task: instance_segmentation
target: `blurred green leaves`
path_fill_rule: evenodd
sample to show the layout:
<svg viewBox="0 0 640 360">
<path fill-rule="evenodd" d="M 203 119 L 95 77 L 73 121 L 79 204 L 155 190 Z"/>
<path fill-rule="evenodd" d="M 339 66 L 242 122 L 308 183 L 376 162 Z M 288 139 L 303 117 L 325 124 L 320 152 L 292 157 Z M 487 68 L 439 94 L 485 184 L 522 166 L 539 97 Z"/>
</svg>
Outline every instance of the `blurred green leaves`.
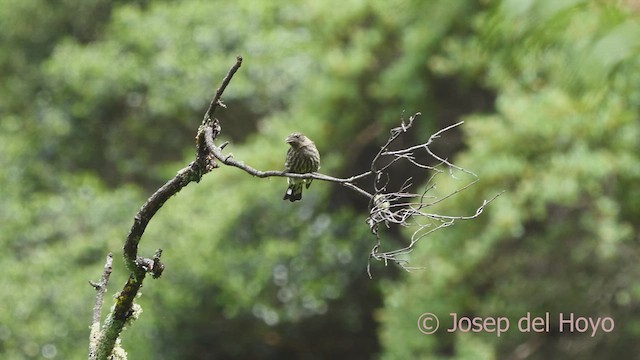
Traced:
<svg viewBox="0 0 640 360">
<path fill-rule="evenodd" d="M 2 353 L 5 359 L 18 359 L 44 356 L 48 358 L 70 354 L 80 354 L 77 340 L 71 342 L 67 339 L 87 339 L 87 324 L 93 292 L 87 281 L 99 278 L 96 265 L 103 261 L 109 251 L 117 250 L 120 246 L 123 233 L 141 199 L 133 189 L 124 187 L 116 191 L 107 192 L 94 177 L 64 176 L 59 182 L 57 194 L 32 193 L 27 195 L 13 192 L 11 188 L 3 188 L 0 192 L 3 205 L 0 211 L 0 222 L 3 230 L 0 236 L 3 254 L 0 300 L 6 307 L 0 316 Z M 126 274 L 121 273 L 114 276 L 114 281 L 121 282 Z M 118 266 L 122 267 L 121 261 L 117 261 Z"/>
<path fill-rule="evenodd" d="M 459 154 L 457 164 L 477 171 L 483 180 L 475 188 L 443 205 L 446 212 L 458 214 L 503 188 L 508 191 L 477 221 L 457 225 L 438 234 L 414 252 L 412 261 L 427 265 L 425 273 L 406 277 L 406 282 L 388 288 L 382 337 L 388 358 L 400 358 L 408 354 L 428 354 L 458 358 L 501 358 L 518 351 L 518 346 L 532 340 L 532 335 L 515 330 L 500 339 L 490 335 L 438 334 L 434 342 L 407 326 L 410 318 L 429 310 L 443 317 L 451 312 L 473 316 L 505 316 L 516 319 L 529 311 L 533 313 L 568 311 L 595 316 L 608 313 L 616 319 L 616 336 L 603 336 L 596 340 L 570 339 L 555 331 L 544 336 L 532 354 L 533 358 L 609 357 L 635 350 L 626 341 L 635 334 L 639 319 L 632 305 L 640 300 L 629 296 L 638 289 L 630 278 L 638 274 L 634 238 L 638 230 L 635 190 L 627 186 L 638 181 L 639 154 L 637 85 L 638 61 L 637 41 L 628 39 L 639 24 L 637 17 L 629 17 L 629 10 L 606 3 L 542 2 L 504 2 L 475 17 L 476 35 L 450 40 L 446 57 L 438 60 L 438 69 L 447 73 L 462 73 L 495 89 L 498 94 L 495 113 L 470 115 L 464 127 L 468 149 Z M 452 185 L 440 184 L 440 191 L 448 191 Z M 470 345 L 470 338 L 481 339 L 479 344 Z M 550 326 L 557 328 L 557 319 Z"/>
</svg>

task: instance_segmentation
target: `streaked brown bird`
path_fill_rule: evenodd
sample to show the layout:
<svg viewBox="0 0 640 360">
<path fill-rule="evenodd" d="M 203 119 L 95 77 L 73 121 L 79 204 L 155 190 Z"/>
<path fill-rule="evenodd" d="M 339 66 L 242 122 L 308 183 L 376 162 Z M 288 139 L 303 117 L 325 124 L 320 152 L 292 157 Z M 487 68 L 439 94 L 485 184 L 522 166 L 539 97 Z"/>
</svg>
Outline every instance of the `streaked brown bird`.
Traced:
<svg viewBox="0 0 640 360">
<path fill-rule="evenodd" d="M 285 171 L 287 172 L 303 174 L 318 171 L 320 167 L 320 155 L 313 141 L 312 141 L 300 132 L 295 132 L 286 137 L 286 142 L 290 145 L 285 162 Z M 313 179 L 308 179 L 288 178 L 288 188 L 284 196 L 283 200 L 288 200 L 292 202 L 301 199 L 304 184 L 308 189 L 311 184 Z"/>
</svg>

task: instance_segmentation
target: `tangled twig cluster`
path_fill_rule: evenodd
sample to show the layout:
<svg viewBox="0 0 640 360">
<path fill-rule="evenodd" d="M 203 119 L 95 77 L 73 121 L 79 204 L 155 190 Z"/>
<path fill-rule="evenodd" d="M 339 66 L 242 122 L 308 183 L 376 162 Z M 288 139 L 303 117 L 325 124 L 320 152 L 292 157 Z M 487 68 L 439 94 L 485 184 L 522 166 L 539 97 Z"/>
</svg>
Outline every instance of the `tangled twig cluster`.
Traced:
<svg viewBox="0 0 640 360">
<path fill-rule="evenodd" d="M 374 186 L 375 191 L 371 198 L 367 223 L 376 238 L 376 242 L 370 253 L 370 259 L 395 263 L 405 270 L 409 271 L 417 268 L 408 265 L 407 255 L 413 250 L 417 242 L 433 232 L 452 225 L 458 220 L 467 220 L 476 218 L 481 214 L 486 206 L 502 193 L 497 194 L 477 208 L 475 214 L 468 216 L 450 216 L 429 212 L 428 208 L 440 203 L 475 184 L 479 179 L 476 174 L 463 168 L 457 166 L 436 154 L 428 147 L 444 133 L 464 123 L 459 122 L 442 129 L 435 133 L 424 143 L 392 151 L 388 149 L 402 134 L 408 132 L 412 127 L 415 121 L 421 114 L 416 112 L 405 124 L 403 120 L 399 126 L 391 130 L 389 138 L 371 162 L 371 170 L 367 173 L 374 175 Z M 400 161 L 407 161 L 412 165 L 421 170 L 434 172 L 420 193 L 411 192 L 412 185 L 412 178 L 407 178 L 395 192 L 388 189 L 389 180 L 394 176 L 391 172 L 391 166 Z M 451 173 L 456 170 L 471 175 L 473 180 L 450 193 L 440 197 L 429 194 L 435 187 L 434 177 L 439 174 L 444 173 L 443 166 Z M 411 236 L 409 244 L 401 248 L 388 251 L 380 251 L 381 245 L 380 224 L 387 228 L 394 225 L 415 228 Z M 425 164 L 415 153 L 420 150 L 426 152 L 431 158 L 437 162 L 436 166 Z M 371 278 L 370 261 L 366 269 Z"/>
</svg>

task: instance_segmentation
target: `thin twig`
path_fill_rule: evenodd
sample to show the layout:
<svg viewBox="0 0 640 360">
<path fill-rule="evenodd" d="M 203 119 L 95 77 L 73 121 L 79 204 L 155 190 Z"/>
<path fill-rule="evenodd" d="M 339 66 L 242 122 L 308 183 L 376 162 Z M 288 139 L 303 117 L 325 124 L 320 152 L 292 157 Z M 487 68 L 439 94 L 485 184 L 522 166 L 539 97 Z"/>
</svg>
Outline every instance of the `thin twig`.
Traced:
<svg viewBox="0 0 640 360">
<path fill-rule="evenodd" d="M 203 125 L 207 122 L 211 120 L 211 117 L 215 110 L 218 105 L 221 104 L 221 97 L 225 90 L 228 85 L 235 74 L 242 64 L 243 60 L 242 56 L 237 56 L 235 66 L 234 64 L 223 80 L 220 87 L 217 90 L 215 95 L 212 99 L 206 112 L 203 119 Z"/>
<path fill-rule="evenodd" d="M 357 180 L 364 178 L 372 174 L 370 170 L 364 173 L 346 178 L 338 178 L 316 172 L 301 174 L 277 170 L 261 171 L 234 159 L 233 155 L 224 155 L 220 147 L 215 145 L 209 133 L 211 129 L 205 129 L 205 139 L 207 147 L 214 157 L 224 164 L 238 168 L 248 173 L 253 176 L 261 178 L 274 177 L 284 177 L 306 179 L 314 179 L 331 182 L 338 183 L 355 191 L 371 199 L 372 195 L 366 191 L 353 184 Z"/>
<path fill-rule="evenodd" d="M 371 170 L 375 175 L 373 201 L 370 202 L 370 214 L 367 220 L 372 233 L 376 236 L 376 242 L 370 253 L 367 271 L 371 278 L 371 259 L 383 261 L 385 266 L 391 261 L 407 271 L 413 270 L 420 267 L 408 266 L 408 259 L 404 258 L 411 252 L 418 241 L 438 230 L 452 225 L 459 220 L 468 220 L 476 218 L 481 214 L 485 207 L 503 193 L 498 194 L 489 200 L 485 200 L 472 216 L 458 216 L 442 215 L 422 210 L 442 202 L 474 185 L 479 180 L 476 174 L 468 170 L 455 165 L 447 159 L 437 155 L 428 147 L 444 133 L 463 124 L 462 121 L 441 129 L 429 137 L 427 142 L 407 147 L 397 150 L 389 150 L 389 146 L 402 134 L 410 131 L 415 120 L 421 113 L 415 113 L 406 124 L 403 120 L 399 126 L 391 130 L 389 138 L 371 162 Z M 411 186 L 410 178 L 405 181 L 398 191 L 392 192 L 387 192 L 387 184 L 392 176 L 389 172 L 392 164 L 404 160 L 416 168 L 434 172 L 421 193 L 413 193 L 408 190 Z M 457 170 L 473 176 L 475 180 L 442 197 L 438 198 L 427 194 L 436 187 L 432 182 L 437 174 L 444 173 L 437 167 L 445 164 L 452 175 L 453 170 Z M 402 248 L 389 251 L 381 252 L 380 223 L 387 227 L 393 225 L 406 227 L 417 226 L 408 245 Z M 439 161 L 437 166 L 426 165 L 414 153 L 419 150 L 424 150 L 430 158 Z M 385 158 L 386 164 L 382 166 L 376 165 Z M 383 177 L 386 181 L 383 185 L 379 183 Z M 428 220 L 423 224 L 421 219 Z"/>
<path fill-rule="evenodd" d="M 97 350 L 98 340 L 100 336 L 100 326 L 101 314 L 105 296 L 108 286 L 109 279 L 112 272 L 113 254 L 109 253 L 107 256 L 101 280 L 97 283 L 89 281 L 96 291 L 96 300 L 93 311 L 92 323 L 90 333 L 90 340 L 89 359 L 94 360 L 97 356 Z"/>
<path fill-rule="evenodd" d="M 443 133 L 461 125 L 464 124 L 464 120 L 459 122 L 451 125 L 442 129 L 430 136 L 427 142 L 422 144 L 416 145 L 403 149 L 395 151 L 386 151 L 381 154 L 383 155 L 396 155 L 411 152 L 411 151 L 427 147 L 429 145 L 436 139 L 440 137 Z"/>
</svg>

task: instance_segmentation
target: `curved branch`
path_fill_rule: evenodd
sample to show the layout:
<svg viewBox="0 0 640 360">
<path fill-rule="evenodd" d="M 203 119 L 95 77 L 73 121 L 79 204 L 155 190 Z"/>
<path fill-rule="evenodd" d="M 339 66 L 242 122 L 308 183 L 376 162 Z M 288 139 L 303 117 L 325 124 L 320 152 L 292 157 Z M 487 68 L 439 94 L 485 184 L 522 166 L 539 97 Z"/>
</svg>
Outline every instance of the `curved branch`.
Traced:
<svg viewBox="0 0 640 360">
<path fill-rule="evenodd" d="M 211 116 L 219 104 L 224 107 L 224 105 L 221 101 L 221 97 L 226 88 L 235 74 L 242 64 L 243 60 L 242 56 L 236 56 L 236 62 L 229 71 L 223 80 L 220 87 L 217 90 L 215 95 L 212 99 L 203 119 L 203 125 L 211 120 Z"/>
<path fill-rule="evenodd" d="M 202 130 L 206 128 L 213 138 L 212 128 L 218 125 L 212 121 L 212 116 L 218 105 L 224 106 L 221 101 L 221 96 L 234 75 L 242 64 L 242 57 L 238 56 L 235 63 L 228 72 L 210 103 L 196 137 L 197 151 L 196 160 L 178 172 L 176 176 L 156 191 L 145 203 L 134 217 L 134 221 L 123 247 L 125 263 L 130 275 L 122 290 L 117 294 L 113 310 L 107 317 L 102 328 L 99 332 L 91 331 L 90 358 L 105 359 L 109 358 L 126 323 L 134 318 L 133 302 L 143 284 L 144 279 L 147 273 L 151 273 L 154 278 L 159 277 L 165 267 L 160 261 L 161 249 L 151 258 L 138 257 L 138 245 L 149 222 L 166 201 L 190 183 L 199 181 L 203 174 L 210 171 L 215 167 L 208 157 L 207 153 L 201 151 L 200 141 Z"/>
</svg>

